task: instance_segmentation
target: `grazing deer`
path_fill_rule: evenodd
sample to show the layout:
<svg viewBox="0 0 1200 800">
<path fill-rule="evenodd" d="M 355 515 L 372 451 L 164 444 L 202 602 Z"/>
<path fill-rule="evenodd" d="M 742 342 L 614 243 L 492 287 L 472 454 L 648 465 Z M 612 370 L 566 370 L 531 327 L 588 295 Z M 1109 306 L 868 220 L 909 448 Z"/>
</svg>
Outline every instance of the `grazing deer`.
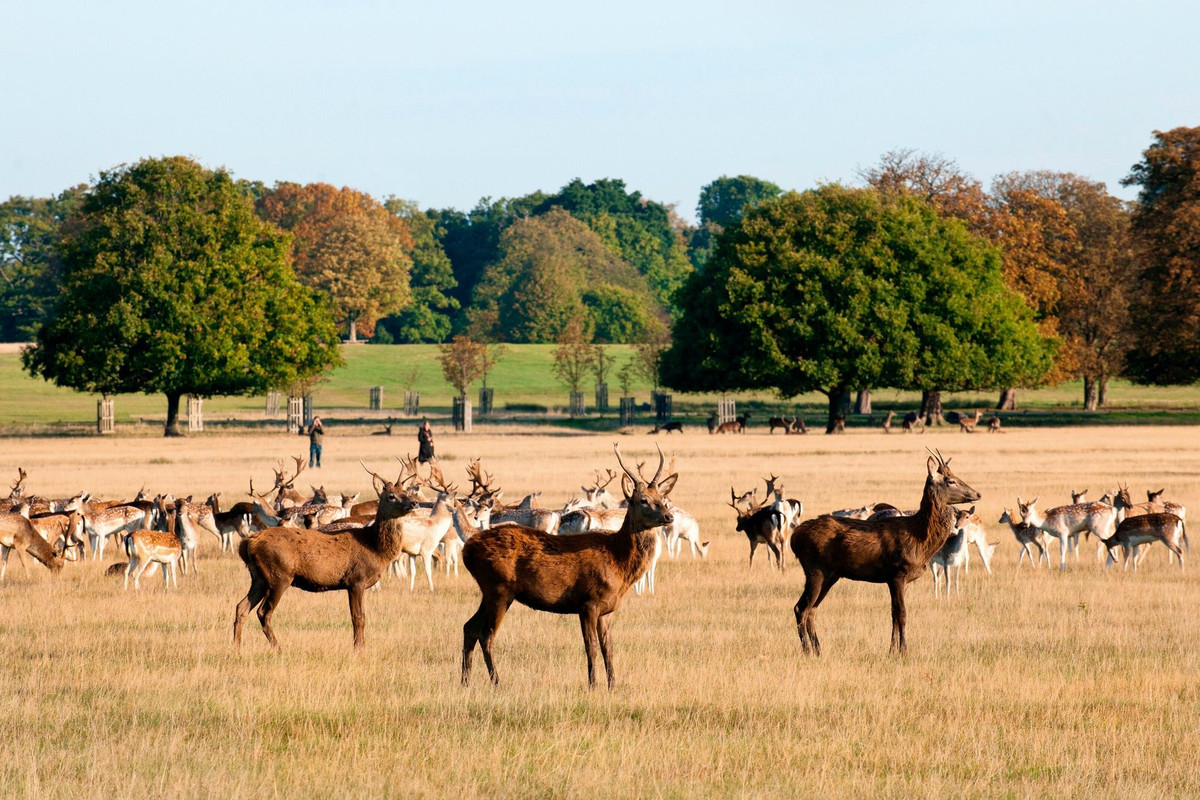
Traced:
<svg viewBox="0 0 1200 800">
<path fill-rule="evenodd" d="M 1001 419 L 997 414 L 988 419 L 988 433 L 1005 433 L 1001 429 Z"/>
<path fill-rule="evenodd" d="M 310 592 L 345 590 L 348 594 L 356 650 L 364 645 L 365 614 L 363 604 L 365 591 L 379 581 L 384 570 L 399 554 L 403 519 L 415 506 L 415 498 L 402 489 L 404 474 L 394 484 L 367 469 L 379 499 L 378 513 L 374 522 L 367 526 L 338 533 L 280 528 L 269 528 L 239 542 L 238 551 L 250 574 L 251 584 L 246 597 L 236 606 L 233 633 L 234 643 L 240 645 L 244 617 L 255 607 L 265 635 L 273 648 L 280 646 L 271 626 L 271 618 L 287 588 L 291 586 Z"/>
<path fill-rule="evenodd" d="M 0 513 L 0 582 L 4 579 L 10 553 L 15 550 L 27 577 L 31 575 L 25 558 L 26 553 L 47 567 L 53 575 L 60 572 L 64 564 L 64 558 L 37 531 L 29 519 L 17 511 Z M 21 500 L 16 507 L 28 509 L 29 503 L 25 500 Z"/>
<path fill-rule="evenodd" d="M 670 506 L 673 519 L 671 524 L 664 526 L 668 554 L 672 559 L 677 558 L 681 551 L 684 541 L 688 542 L 690 546 L 692 559 L 696 558 L 698 553 L 701 558 L 706 558 L 711 542 L 701 542 L 698 522 L 695 517 L 672 503 Z"/>
<path fill-rule="evenodd" d="M 1124 552 L 1124 569 L 1128 569 L 1129 561 L 1133 560 L 1135 572 L 1138 566 L 1137 550 L 1140 545 L 1161 542 L 1179 559 L 1180 571 L 1184 570 L 1184 555 L 1180 545 L 1181 540 L 1190 554 L 1190 544 L 1187 539 L 1185 522 L 1173 513 L 1159 512 L 1128 517 L 1121 522 L 1113 536 L 1106 541 L 1109 551 L 1107 566 L 1111 568 L 1116 559 L 1113 553 L 1119 546 Z"/>
<path fill-rule="evenodd" d="M 536 610 L 579 615 L 587 658 L 589 687 L 595 687 L 595 655 L 598 646 L 604 661 L 610 690 L 615 684 L 610 628 L 613 614 L 632 585 L 645 573 L 662 541 L 655 529 L 674 521 L 666 500 L 677 482 L 677 473 L 660 479 L 665 460 L 660 449 L 659 468 L 648 482 L 623 464 L 618 447 L 613 445 L 623 474 L 622 489 L 629 507 L 620 531 L 612 534 L 589 533 L 571 537 L 557 537 L 519 526 L 494 527 L 471 538 L 464 547 L 461 559 L 480 587 L 482 598 L 477 612 L 463 625 L 462 684 L 468 685 L 474 646 L 480 645 L 493 684 L 500 683 L 492 657 L 492 644 L 506 611 L 515 600 Z"/>
<path fill-rule="evenodd" d="M 914 516 L 868 521 L 822 516 L 801 523 L 791 537 L 791 548 L 805 572 L 805 586 L 794 609 L 798 632 L 804 652 L 821 653 L 814 622 L 815 611 L 833 585 L 842 578 L 888 585 L 892 602 L 892 625 L 891 652 L 906 653 L 905 627 L 906 623 L 905 592 L 907 585 L 922 574 L 933 555 L 939 551 L 954 532 L 954 504 L 979 500 L 982 495 L 950 472 L 949 460 L 936 453 L 928 459 L 926 480 L 919 512 Z"/>
<path fill-rule="evenodd" d="M 998 522 L 1002 524 L 1007 523 L 1018 543 L 1022 548 L 1018 561 L 1018 568 L 1027 555 L 1031 564 L 1036 569 L 1044 559 L 1049 569 L 1049 564 L 1047 550 L 1043 543 L 1045 535 L 1040 529 L 1035 526 L 1027 524 L 1022 517 L 1014 517 L 1008 508 L 1004 508 Z M 1031 547 L 1036 547 L 1040 553 L 1035 562 L 1032 552 Z"/>
<path fill-rule="evenodd" d="M 892 425 L 892 421 L 895 416 L 895 410 L 889 410 L 882 424 L 882 429 L 885 434 L 890 434 Z"/>
<path fill-rule="evenodd" d="M 1081 533 L 1088 532 L 1105 541 L 1114 534 L 1118 522 L 1117 509 L 1101 502 L 1075 504 L 1053 508 L 1043 513 L 1036 509 L 1037 497 L 1025 504 L 1018 496 L 1018 509 L 1021 516 L 1028 524 L 1035 526 L 1060 541 L 1060 569 L 1065 571 L 1066 553 L 1073 546 L 1078 560 L 1078 538 Z"/>
<path fill-rule="evenodd" d="M 771 417 L 768 419 L 769 433 L 773 434 L 774 431 L 777 427 L 783 429 L 785 435 L 788 431 L 790 425 L 785 417 Z"/>
<path fill-rule="evenodd" d="M 959 420 L 960 431 L 966 433 L 974 433 L 976 425 L 979 423 L 982 417 L 982 411 L 977 409 L 973 418 L 961 417 Z"/>
<path fill-rule="evenodd" d="M 82 514 L 76 509 L 66 513 L 51 513 L 28 518 L 36 531 L 51 547 L 54 553 L 61 553 L 66 561 L 78 562 L 86 557 L 86 539 L 84 535 Z"/>
<path fill-rule="evenodd" d="M 653 434 L 657 434 L 664 431 L 668 434 L 675 432 L 683 433 L 683 426 L 681 422 L 677 421 L 670 421 L 660 426 L 656 423 L 655 427 L 648 433 Z"/>
<path fill-rule="evenodd" d="M 785 435 L 806 435 L 808 430 L 803 419 L 797 416 L 789 420 L 785 418 L 785 423 L 787 423 L 785 430 Z"/>
</svg>

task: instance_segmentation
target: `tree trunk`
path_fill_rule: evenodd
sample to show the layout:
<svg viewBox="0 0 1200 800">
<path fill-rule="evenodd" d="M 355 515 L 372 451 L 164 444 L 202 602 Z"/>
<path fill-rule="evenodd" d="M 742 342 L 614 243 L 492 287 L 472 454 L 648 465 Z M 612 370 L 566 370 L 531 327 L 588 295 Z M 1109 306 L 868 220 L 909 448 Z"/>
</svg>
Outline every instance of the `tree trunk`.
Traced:
<svg viewBox="0 0 1200 800">
<path fill-rule="evenodd" d="M 349 342 L 353 343 L 357 343 L 357 317 L 352 315 L 349 319 Z"/>
<path fill-rule="evenodd" d="M 168 409 L 167 418 L 164 433 L 164 437 L 178 437 L 183 435 L 179 428 L 179 408 L 182 392 L 178 391 L 167 392 Z"/>
<path fill-rule="evenodd" d="M 1098 407 L 1098 382 L 1093 378 L 1089 376 L 1084 376 L 1084 409 L 1087 411 L 1096 411 Z"/>
<path fill-rule="evenodd" d="M 829 402 L 828 409 L 827 434 L 836 433 L 839 428 L 839 421 L 843 422 L 850 408 L 850 391 L 848 387 L 832 387 L 828 393 Z"/>
<path fill-rule="evenodd" d="M 1098 407 L 1102 408 L 1108 406 L 1107 396 L 1108 392 L 1109 380 L 1109 376 L 1103 376 L 1099 378 L 1098 401 Z"/>
<path fill-rule="evenodd" d="M 860 388 L 857 392 L 854 408 L 854 414 L 872 414 L 871 390 L 868 388 Z"/>
<path fill-rule="evenodd" d="M 1016 388 L 1006 388 L 1001 391 L 999 400 L 996 409 L 999 410 L 1007 410 L 1011 411 L 1016 409 Z"/>
<path fill-rule="evenodd" d="M 921 415 L 925 417 L 925 422 L 926 426 L 943 424 L 941 394 L 940 390 L 930 389 L 922 391 L 922 398 Z"/>
</svg>

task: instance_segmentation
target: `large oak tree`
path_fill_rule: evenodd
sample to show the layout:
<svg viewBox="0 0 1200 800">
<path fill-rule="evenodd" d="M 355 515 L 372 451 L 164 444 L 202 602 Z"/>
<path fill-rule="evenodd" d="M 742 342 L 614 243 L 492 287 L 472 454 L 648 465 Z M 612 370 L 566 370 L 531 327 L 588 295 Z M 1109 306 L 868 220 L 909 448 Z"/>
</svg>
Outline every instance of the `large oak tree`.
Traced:
<svg viewBox="0 0 1200 800">
<path fill-rule="evenodd" d="M 332 317 L 326 305 L 297 281 L 288 259 L 289 237 L 256 217 L 250 198 L 224 169 L 209 170 L 183 156 L 147 160 L 105 172 L 83 198 L 79 212 L 67 220 L 61 244 L 62 293 L 51 319 L 39 330 L 36 344 L 22 355 L 26 369 L 60 385 L 95 393 L 165 393 L 167 400 L 166 435 L 178 435 L 178 402 L 185 393 L 203 396 L 255 394 L 310 378 L 339 361 Z"/>
</svg>

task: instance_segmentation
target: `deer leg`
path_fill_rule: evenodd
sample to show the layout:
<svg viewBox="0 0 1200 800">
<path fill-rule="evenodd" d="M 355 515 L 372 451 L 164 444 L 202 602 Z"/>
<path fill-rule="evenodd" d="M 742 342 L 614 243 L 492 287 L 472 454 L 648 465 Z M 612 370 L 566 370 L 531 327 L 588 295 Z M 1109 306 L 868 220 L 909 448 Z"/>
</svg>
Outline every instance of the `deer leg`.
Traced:
<svg viewBox="0 0 1200 800">
<path fill-rule="evenodd" d="M 267 593 L 268 583 L 257 571 L 251 568 L 251 586 L 246 596 L 240 601 L 235 610 L 234 631 L 234 643 L 240 646 L 242 628 L 245 616 L 263 601 Z"/>
<path fill-rule="evenodd" d="M 891 647 L 889 653 L 898 653 L 902 655 L 906 654 L 905 626 L 906 622 L 906 613 L 904 593 L 906 584 L 903 579 L 895 578 L 888 583 L 891 596 L 893 626 Z"/>
<path fill-rule="evenodd" d="M 595 658 L 599 643 L 598 624 L 599 616 L 594 607 L 586 606 L 580 614 L 581 629 L 584 642 L 588 668 L 588 681 L 589 689 L 594 689 L 596 684 L 595 677 Z M 610 689 L 611 687 L 611 674 L 610 676 Z"/>
<path fill-rule="evenodd" d="M 824 575 L 820 589 L 814 601 L 806 622 L 807 634 L 817 656 L 820 655 L 820 643 L 815 628 L 815 614 L 816 610 L 823 601 L 831 588 L 840 578 L 835 575 Z"/>
<path fill-rule="evenodd" d="M 130 575 L 136 567 L 138 562 L 136 555 L 132 555 L 128 563 L 124 575 L 124 590 L 128 591 L 129 579 Z"/>
<path fill-rule="evenodd" d="M 767 538 L 766 543 L 771 553 L 773 553 L 775 557 L 775 564 L 776 568 L 782 571 L 782 561 L 780 549 L 772 538 Z M 768 556 L 768 560 L 770 563 L 770 556 Z"/>
<path fill-rule="evenodd" d="M 1069 548 L 1069 536 L 1063 536 L 1059 539 L 1060 543 L 1060 570 L 1065 572 L 1065 567 L 1066 559 Z"/>
<path fill-rule="evenodd" d="M 25 549 L 20 544 L 15 542 L 13 550 L 15 550 L 25 574 L 26 578 L 31 578 L 31 574 L 29 570 L 28 564 L 25 558 Z"/>
<path fill-rule="evenodd" d="M 433 566 L 433 557 L 431 552 L 427 552 L 422 555 L 423 560 L 429 586 L 431 592 L 435 591 L 432 576 L 434 567 Z"/>
<path fill-rule="evenodd" d="M 280 583 L 270 587 L 266 597 L 258 609 L 258 615 L 264 634 L 273 648 L 279 649 L 278 641 L 270 624 L 273 614 L 289 584 Z"/>
<path fill-rule="evenodd" d="M 6 572 L 8 560 L 12 550 L 13 549 L 5 545 L 0 545 L 0 581 L 3 580 Z"/>
<path fill-rule="evenodd" d="M 598 628 L 600 647 L 605 666 L 609 689 L 613 689 L 615 682 L 615 675 L 611 649 L 611 627 L 613 620 L 613 616 L 611 612 L 600 617 Z"/>
<path fill-rule="evenodd" d="M 752 571 L 753 559 L 758 543 L 756 539 L 751 539 L 750 544 L 749 567 Z"/>
<path fill-rule="evenodd" d="M 348 587 L 350 612 L 354 635 L 354 649 L 359 650 L 364 646 L 365 640 L 364 632 L 365 626 L 365 614 L 363 606 L 364 588 L 358 584 Z"/>
<path fill-rule="evenodd" d="M 462 685 L 468 685 L 471 667 L 471 658 L 475 644 L 479 642 L 493 684 L 498 685 L 499 681 L 491 653 L 491 644 L 507 609 L 511 604 L 512 600 L 496 594 L 485 594 L 481 599 L 480 605 L 475 614 L 463 625 L 464 637 L 462 664 Z"/>
<path fill-rule="evenodd" d="M 807 654 L 810 650 L 810 643 L 815 654 L 819 655 L 819 645 L 814 642 L 810 642 L 812 632 L 811 617 L 814 612 L 816 604 L 816 599 L 820 592 L 824 582 L 824 575 L 819 571 L 805 569 L 806 578 L 805 585 L 794 609 L 798 634 L 800 638 L 803 652 Z"/>
</svg>

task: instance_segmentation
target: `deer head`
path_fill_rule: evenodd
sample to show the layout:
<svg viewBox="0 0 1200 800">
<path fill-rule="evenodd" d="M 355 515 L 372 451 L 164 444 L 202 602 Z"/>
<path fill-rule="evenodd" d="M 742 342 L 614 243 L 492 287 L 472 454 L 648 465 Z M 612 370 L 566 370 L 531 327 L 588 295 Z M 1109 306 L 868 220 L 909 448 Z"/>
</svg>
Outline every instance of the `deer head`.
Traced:
<svg viewBox="0 0 1200 800">
<path fill-rule="evenodd" d="M 376 491 L 379 502 L 377 519 L 389 519 L 408 514 L 416 505 L 416 500 L 411 492 L 406 489 L 399 479 L 395 484 L 370 470 L 360 459 L 360 464 L 372 477 L 372 487 Z"/>
<path fill-rule="evenodd" d="M 23 496 L 23 484 L 28 475 L 23 468 L 18 467 L 18 480 L 11 485 L 10 498 L 17 498 Z"/>
<path fill-rule="evenodd" d="M 1165 487 L 1156 491 L 1147 490 L 1147 496 L 1148 502 L 1152 503 L 1157 502 L 1161 496 L 1165 491 Z"/>
<path fill-rule="evenodd" d="M 949 467 L 950 459 L 943 458 L 940 452 L 930 451 L 931 455 L 927 463 L 928 476 L 927 485 L 931 485 L 937 499 L 950 505 L 967 502 L 973 502 L 981 499 L 981 494 L 952 473 Z"/>
<path fill-rule="evenodd" d="M 614 450 L 623 473 L 621 484 L 628 505 L 627 524 L 631 524 L 635 530 L 644 530 L 673 523 L 673 516 L 669 509 L 667 498 L 677 482 L 678 475 L 673 473 L 659 481 L 666 461 L 660 446 L 657 448 L 661 460 L 653 477 L 648 482 L 639 470 L 637 474 L 630 471 L 624 464 L 620 454 L 618 444 L 614 442 Z"/>
<path fill-rule="evenodd" d="M 1088 492 L 1087 488 L 1080 490 L 1071 489 L 1072 502 L 1077 504 L 1086 501 L 1086 496 Z"/>
<path fill-rule="evenodd" d="M 493 488 L 491 484 L 494 479 L 492 475 L 483 471 L 481 459 L 477 458 L 467 466 L 467 474 L 472 483 L 472 489 L 469 495 L 470 498 L 481 499 L 487 496 L 496 494 L 499 488 Z"/>
<path fill-rule="evenodd" d="M 774 496 L 778 497 L 782 495 L 782 484 L 776 485 L 776 481 L 778 480 L 778 476 L 771 474 L 770 479 L 764 479 L 766 485 L 765 498 L 769 501 Z"/>
</svg>

